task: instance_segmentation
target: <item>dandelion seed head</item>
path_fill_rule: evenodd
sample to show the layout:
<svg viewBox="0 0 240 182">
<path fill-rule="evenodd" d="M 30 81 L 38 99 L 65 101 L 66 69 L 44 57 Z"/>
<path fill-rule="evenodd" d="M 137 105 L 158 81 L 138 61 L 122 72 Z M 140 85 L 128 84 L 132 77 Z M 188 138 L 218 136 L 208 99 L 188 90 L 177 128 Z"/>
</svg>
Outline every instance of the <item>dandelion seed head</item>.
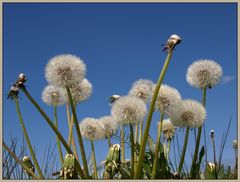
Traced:
<svg viewBox="0 0 240 182">
<path fill-rule="evenodd" d="M 164 119 L 162 123 L 162 130 L 164 137 L 166 140 L 169 140 L 173 139 L 175 131 L 175 128 L 172 123 L 170 119 Z M 161 122 L 158 122 L 158 126 L 160 123 Z"/>
<path fill-rule="evenodd" d="M 181 101 L 180 105 L 179 105 L 175 108 L 174 112 L 171 113 L 170 117 L 172 122 L 174 126 L 181 127 L 185 127 L 194 128 L 199 127 L 203 124 L 206 117 L 206 111 L 202 104 L 197 101 L 189 99 Z"/>
<path fill-rule="evenodd" d="M 118 124 L 115 118 L 116 117 L 110 116 L 106 116 L 99 118 L 99 120 L 100 127 L 103 131 L 103 133 L 105 137 L 106 139 L 106 137 L 110 137 L 113 136 L 113 135 L 116 131 L 118 127 Z"/>
<path fill-rule="evenodd" d="M 138 97 L 144 101 L 145 103 L 149 100 L 152 95 L 154 86 L 154 83 L 152 81 L 144 79 L 141 79 L 137 81 L 132 85 L 132 87 L 129 92 L 130 97 L 131 96 L 135 96 Z"/>
<path fill-rule="evenodd" d="M 81 131 L 82 136 L 87 139 L 92 141 L 97 140 L 103 139 L 103 133 L 100 127 L 98 120 L 94 118 L 92 118 L 88 117 L 84 119 L 80 122 L 79 126 Z"/>
<path fill-rule="evenodd" d="M 86 100 L 91 96 L 92 92 L 92 85 L 85 77 L 80 83 L 76 85 L 72 85 L 71 87 L 71 91 L 72 97 L 74 102 L 78 103 Z"/>
<path fill-rule="evenodd" d="M 200 61 L 196 61 L 193 63 L 188 67 L 186 77 L 187 81 L 191 86 L 203 89 L 208 87 L 210 88 L 214 86 L 218 83 L 220 82 L 223 72 L 221 66 L 217 63 L 215 61 L 209 60 L 198 60 Z"/>
<path fill-rule="evenodd" d="M 63 105 L 66 101 L 67 97 L 66 99 L 65 90 L 63 88 L 53 85 L 49 85 L 45 87 L 42 93 L 42 98 L 43 102 L 47 104 L 47 105 L 54 106 L 58 106 Z"/>
<path fill-rule="evenodd" d="M 169 115 L 173 110 L 176 105 L 178 105 L 181 100 L 181 96 L 177 89 L 174 88 L 167 85 L 162 85 L 160 88 L 156 101 L 156 109 L 165 114 Z"/>
<path fill-rule="evenodd" d="M 132 123 L 142 122 L 146 114 L 147 108 L 146 109 L 146 105 L 140 98 L 133 96 L 124 96 L 122 97 L 121 97 L 117 100 L 113 104 L 111 112 L 112 114 L 116 119 L 119 123 L 119 124 L 123 125 L 127 124 Z"/>
<path fill-rule="evenodd" d="M 64 87 L 66 86 L 70 86 L 78 84 L 84 77 L 86 72 L 86 66 L 80 58 L 70 54 L 66 54 L 62 55 L 59 55 L 52 58 L 48 63 L 45 70 L 45 76 L 49 83 Z"/>
</svg>

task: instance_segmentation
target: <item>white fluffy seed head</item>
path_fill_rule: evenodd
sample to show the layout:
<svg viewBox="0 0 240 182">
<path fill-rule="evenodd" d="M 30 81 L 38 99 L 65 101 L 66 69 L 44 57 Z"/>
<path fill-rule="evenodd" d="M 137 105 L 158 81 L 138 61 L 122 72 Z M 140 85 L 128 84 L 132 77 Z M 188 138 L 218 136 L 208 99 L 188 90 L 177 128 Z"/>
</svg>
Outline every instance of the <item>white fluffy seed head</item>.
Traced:
<svg viewBox="0 0 240 182">
<path fill-rule="evenodd" d="M 115 118 L 116 117 L 114 117 L 110 115 L 111 116 L 106 116 L 99 118 L 99 121 L 100 127 L 102 130 L 105 137 L 105 138 L 113 136 L 113 134 L 117 131 L 118 127 L 118 124 Z"/>
<path fill-rule="evenodd" d="M 170 119 L 164 119 L 162 123 L 162 130 L 164 137 L 166 140 L 170 140 L 173 139 L 175 131 L 175 128 L 172 123 Z M 160 124 L 160 122 L 157 123 Z"/>
<path fill-rule="evenodd" d="M 138 97 L 144 101 L 145 103 L 149 100 L 153 93 L 154 83 L 152 81 L 144 79 L 141 79 L 137 81 L 132 85 L 132 87 L 129 92 L 130 97 L 131 96 L 135 96 Z"/>
<path fill-rule="evenodd" d="M 116 119 L 119 123 L 121 125 L 132 123 L 142 122 L 146 114 L 147 110 L 146 105 L 142 100 L 137 97 L 133 96 L 124 96 L 122 97 L 121 97 L 113 103 L 112 109 L 111 112 L 112 114 Z"/>
<path fill-rule="evenodd" d="M 77 84 L 84 78 L 86 71 L 86 66 L 80 58 L 70 54 L 66 54 L 62 55 L 59 55 L 52 58 L 48 63 L 45 70 L 45 76 L 49 83 L 64 87 L 67 86 L 71 86 L 75 84 Z"/>
<path fill-rule="evenodd" d="M 45 87 L 42 93 L 42 98 L 43 102 L 47 104 L 48 105 L 55 106 L 59 106 L 64 104 L 65 103 L 67 98 L 66 99 L 65 90 L 63 88 L 55 86 L 56 85 L 49 85 Z"/>
<path fill-rule="evenodd" d="M 222 69 L 220 65 L 214 61 L 210 60 L 200 60 L 193 63 L 188 67 L 186 77 L 187 81 L 191 86 L 203 89 L 208 87 L 210 88 L 216 85 L 221 79 L 223 73 Z"/>
<path fill-rule="evenodd" d="M 161 85 L 159 92 L 157 97 L 155 106 L 157 110 L 158 110 L 164 114 L 169 115 L 179 103 L 181 100 L 181 96 L 177 89 L 174 88 L 167 85 Z"/>
<path fill-rule="evenodd" d="M 88 80 L 84 78 L 81 82 L 76 85 L 72 85 L 70 89 L 71 91 L 72 97 L 74 102 L 78 103 L 86 100 L 91 96 L 92 92 L 92 85 Z M 67 91 L 66 94 L 67 96 Z"/>
<path fill-rule="evenodd" d="M 103 139 L 104 137 L 103 133 L 100 127 L 99 123 L 97 119 L 88 117 L 88 118 L 83 119 L 80 123 L 79 126 L 80 127 L 81 135 L 85 138 L 92 141 L 97 140 Z"/>
<path fill-rule="evenodd" d="M 181 101 L 181 104 L 175 108 L 174 112 L 171 113 L 170 117 L 172 122 L 174 126 L 181 127 L 185 127 L 194 128 L 202 126 L 203 123 L 206 118 L 206 111 L 202 104 L 197 101 L 189 99 Z"/>
</svg>

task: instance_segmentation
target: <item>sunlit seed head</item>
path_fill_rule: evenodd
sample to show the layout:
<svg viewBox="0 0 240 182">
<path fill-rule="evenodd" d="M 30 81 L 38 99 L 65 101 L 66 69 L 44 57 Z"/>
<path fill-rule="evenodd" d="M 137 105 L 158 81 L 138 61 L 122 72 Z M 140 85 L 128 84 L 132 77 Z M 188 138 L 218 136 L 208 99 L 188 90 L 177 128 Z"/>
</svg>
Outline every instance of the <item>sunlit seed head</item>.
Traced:
<svg viewBox="0 0 240 182">
<path fill-rule="evenodd" d="M 164 119 L 162 123 L 162 131 L 165 139 L 168 140 L 172 140 L 174 136 L 175 130 L 175 128 L 172 123 L 170 119 Z M 158 122 L 158 126 L 160 123 L 161 122 Z"/>
<path fill-rule="evenodd" d="M 202 126 L 206 117 L 206 111 L 202 104 L 197 101 L 189 99 L 181 101 L 181 102 L 174 110 L 170 115 L 171 120 L 174 126 L 181 127 L 186 127 L 193 128 Z"/>
<path fill-rule="evenodd" d="M 17 80 L 18 84 L 24 84 L 22 83 L 26 82 L 26 75 L 22 73 L 20 73 L 18 78 L 18 82 Z"/>
<path fill-rule="evenodd" d="M 210 132 L 210 137 L 213 138 L 214 136 L 214 132 L 216 132 L 212 129 Z"/>
<path fill-rule="evenodd" d="M 170 112 L 172 112 L 175 106 L 178 105 L 181 100 L 181 96 L 177 89 L 174 88 L 167 85 L 162 85 L 160 88 L 156 101 L 156 109 L 165 114 L 169 115 Z"/>
<path fill-rule="evenodd" d="M 153 93 L 153 91 L 154 85 L 152 81 L 144 79 L 141 79 L 137 81 L 132 85 L 132 87 L 129 92 L 130 97 L 131 96 L 135 96 L 138 97 L 144 101 L 145 103 L 149 100 Z"/>
<path fill-rule="evenodd" d="M 181 37 L 175 34 L 173 34 L 173 36 L 172 34 L 168 40 L 168 42 L 174 45 L 176 45 L 180 43 L 181 41 Z"/>
<path fill-rule="evenodd" d="M 115 117 L 111 116 L 105 116 L 100 118 L 99 117 L 99 121 L 100 127 L 102 130 L 105 137 L 106 139 L 106 137 L 110 137 L 114 135 L 113 134 L 117 131 L 118 125 L 117 121 L 116 121 Z"/>
<path fill-rule="evenodd" d="M 187 81 L 191 86 L 203 89 L 204 88 L 211 88 L 217 84 L 218 84 L 221 79 L 223 73 L 222 69 L 220 65 L 214 61 L 210 60 L 200 60 L 193 63 L 188 67 L 186 77 Z"/>
<path fill-rule="evenodd" d="M 238 142 L 235 138 L 235 140 L 233 140 L 232 145 L 233 149 L 237 150 L 238 148 Z"/>
<path fill-rule="evenodd" d="M 24 156 L 23 158 L 23 162 L 27 162 L 31 160 L 30 159 L 28 156 Z"/>
<path fill-rule="evenodd" d="M 83 119 L 80 123 L 79 125 L 82 136 L 87 139 L 92 141 L 97 140 L 103 139 L 104 137 L 103 133 L 99 124 L 98 120 L 94 118 L 88 118 L 90 117 Z"/>
<path fill-rule="evenodd" d="M 47 80 L 52 84 L 53 84 L 64 87 L 66 86 L 70 86 L 78 84 L 84 77 L 86 72 L 86 67 L 82 60 L 80 58 L 70 54 L 65 54 L 63 55 L 59 55 L 52 58 L 48 63 L 45 70 L 45 75 Z"/>
<path fill-rule="evenodd" d="M 63 105 L 66 101 L 67 97 L 66 99 L 65 89 L 62 88 L 54 85 L 49 85 L 45 87 L 42 93 L 42 98 L 43 102 L 47 104 L 48 105 L 54 106 L 58 106 Z"/>
<path fill-rule="evenodd" d="M 86 100 L 91 96 L 92 92 L 92 85 L 88 80 L 84 78 L 81 82 L 76 85 L 72 85 L 71 87 L 71 91 L 72 97 L 74 102 L 78 103 Z"/>
<path fill-rule="evenodd" d="M 140 99 L 138 97 L 132 96 L 125 96 L 121 97 L 117 100 L 113 104 L 111 112 L 112 114 L 116 119 L 119 123 L 121 125 L 132 123 L 142 122 L 146 114 L 147 108 L 146 109 L 146 104 Z"/>
</svg>

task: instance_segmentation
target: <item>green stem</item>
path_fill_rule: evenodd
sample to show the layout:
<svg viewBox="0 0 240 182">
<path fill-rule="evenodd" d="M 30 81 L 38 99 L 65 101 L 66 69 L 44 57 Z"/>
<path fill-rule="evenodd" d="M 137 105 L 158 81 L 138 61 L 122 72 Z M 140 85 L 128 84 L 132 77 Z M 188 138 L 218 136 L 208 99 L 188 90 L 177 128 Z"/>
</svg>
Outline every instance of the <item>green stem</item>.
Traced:
<svg viewBox="0 0 240 182">
<path fill-rule="evenodd" d="M 124 130 L 122 124 L 120 129 L 121 131 L 121 151 L 122 149 L 121 156 L 121 161 L 124 162 L 125 160 L 125 148 L 124 135 Z"/>
<path fill-rule="evenodd" d="M 214 136 L 212 137 L 213 151 L 213 155 L 214 159 L 215 171 L 214 169 L 215 173 L 215 178 L 218 179 L 217 168 L 216 155 L 216 149 L 215 145 Z"/>
<path fill-rule="evenodd" d="M 162 127 L 163 119 L 164 115 L 162 114 L 161 113 L 160 122 L 158 126 L 158 130 L 156 143 L 154 157 L 153 167 L 152 172 L 152 177 L 150 178 L 155 179 L 156 177 L 157 168 L 158 160 L 159 148 L 161 140 Z"/>
<path fill-rule="evenodd" d="M 140 145 L 142 141 L 143 125 L 143 122 L 144 121 L 140 122 L 139 129 L 139 140 L 138 141 Z"/>
<path fill-rule="evenodd" d="M 166 158 L 168 162 L 169 155 L 171 144 L 171 139 L 167 141 L 167 147 Z"/>
<path fill-rule="evenodd" d="M 23 169 L 27 171 L 29 175 L 31 175 L 33 178 L 38 179 L 43 179 L 40 177 L 36 176 L 36 174 L 32 171 L 19 159 L 18 158 L 14 153 L 15 152 L 12 152 L 10 148 L 6 145 L 4 141 L 3 142 L 3 146 L 14 159 L 23 167 Z"/>
<path fill-rule="evenodd" d="M 95 179 L 98 179 L 98 175 L 97 168 L 96 159 L 94 147 L 94 143 L 91 139 L 91 146 L 93 158 L 94 170 Z"/>
<path fill-rule="evenodd" d="M 130 122 L 129 126 L 130 128 L 130 136 L 131 150 L 131 171 L 130 174 L 132 180 L 134 176 L 134 150 L 135 146 L 134 141 L 134 137 L 133 126 Z"/>
<path fill-rule="evenodd" d="M 67 143 L 61 134 L 55 126 L 47 115 L 38 104 L 32 97 L 26 89 L 25 87 L 21 87 L 22 90 L 27 97 L 40 113 L 46 121 L 51 128 L 55 133 L 67 151 L 68 153 L 73 154 L 72 150 L 71 149 L 68 145 Z M 81 167 L 79 163 L 77 161 L 77 167 L 79 171 L 81 177 L 84 178 L 84 174 Z"/>
<path fill-rule="evenodd" d="M 190 128 L 188 127 L 187 126 L 185 136 L 184 143 L 181 156 L 180 162 L 177 170 L 177 174 L 180 175 L 184 162 L 186 150 L 188 141 L 189 132 Z"/>
<path fill-rule="evenodd" d="M 68 97 L 70 104 L 73 116 L 75 126 L 77 134 L 79 144 L 80 148 L 81 155 L 84 169 L 86 179 L 87 178 L 89 178 L 88 166 L 87 163 L 84 147 L 81 134 L 79 124 L 78 126 L 78 122 L 76 112 L 73 101 L 69 87 L 67 86 L 66 88 L 68 96 Z"/>
<path fill-rule="evenodd" d="M 197 160 L 198 152 L 200 143 L 202 128 L 202 127 L 201 125 L 198 129 L 196 144 L 193 157 L 192 162 L 190 173 L 190 178 L 194 178 L 195 177 L 194 172 L 194 168 L 196 164 Z M 206 88 L 203 89 L 202 102 L 202 104 L 205 108 L 206 102 Z"/>
<path fill-rule="evenodd" d="M 61 145 L 58 137 L 56 136 L 58 151 L 59 155 L 61 164 L 63 167 L 63 156 L 61 148 Z M 57 112 L 57 108 L 58 107 L 54 106 L 54 119 L 56 128 L 58 129 L 58 123 Z"/>
<path fill-rule="evenodd" d="M 109 150 L 111 146 L 110 136 L 107 137 L 108 142 Z"/>
<path fill-rule="evenodd" d="M 15 99 L 16 108 L 18 115 L 20 123 L 21 126 L 24 134 L 24 136 L 26 140 L 29 150 L 35 166 L 36 166 L 36 168 L 39 174 L 41 179 L 44 179 L 44 177 L 41 170 L 37 160 L 31 144 L 29 137 L 27 133 L 27 132 L 22 116 L 22 114 L 21 114 L 18 102 L 18 99 Z"/>
<path fill-rule="evenodd" d="M 143 138 L 141 143 L 141 147 L 138 162 L 137 169 L 134 177 L 135 179 L 139 179 L 140 178 L 143 161 L 145 153 L 146 144 L 148 137 L 151 123 L 152 117 L 154 110 L 155 104 L 158 94 L 160 87 L 162 83 L 168 67 L 173 51 L 171 48 L 169 51 L 163 67 L 159 77 L 158 81 L 156 85 L 152 99 L 146 122 L 146 125 Z"/>
</svg>

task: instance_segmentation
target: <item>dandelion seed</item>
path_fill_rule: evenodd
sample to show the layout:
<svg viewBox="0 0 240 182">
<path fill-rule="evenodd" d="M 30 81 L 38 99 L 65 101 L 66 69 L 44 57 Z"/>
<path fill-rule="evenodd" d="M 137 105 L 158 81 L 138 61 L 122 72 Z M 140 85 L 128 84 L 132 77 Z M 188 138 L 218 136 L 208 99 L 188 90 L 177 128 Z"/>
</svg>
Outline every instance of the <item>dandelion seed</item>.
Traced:
<svg viewBox="0 0 240 182">
<path fill-rule="evenodd" d="M 220 65 L 214 61 L 210 60 L 200 60 L 191 64 L 188 68 L 186 77 L 187 81 L 191 86 L 203 89 L 204 88 L 211 88 L 217 84 L 220 80 L 223 73 L 222 69 Z"/>
<path fill-rule="evenodd" d="M 118 127 L 118 124 L 116 120 L 113 116 L 106 116 L 99 118 L 99 120 L 100 127 L 103 131 L 103 133 L 105 137 L 105 138 L 113 136 L 113 135 L 116 131 Z"/>
<path fill-rule="evenodd" d="M 78 103 L 88 99 L 91 96 L 92 92 L 92 85 L 88 80 L 84 78 L 78 85 L 72 85 L 71 87 L 71 91 L 72 97 L 74 102 Z"/>
<path fill-rule="evenodd" d="M 52 84 L 53 84 L 64 87 L 67 86 L 72 87 L 70 86 L 78 84 L 83 78 L 84 78 L 86 70 L 86 66 L 80 58 L 73 55 L 67 54 L 63 55 L 59 55 L 52 58 L 47 65 L 45 71 L 45 75 L 47 80 Z"/>
<path fill-rule="evenodd" d="M 138 97 L 144 101 L 145 103 L 149 100 L 153 93 L 154 83 L 152 81 L 144 79 L 141 79 L 137 81 L 132 85 L 132 87 L 129 92 L 130 97 L 131 96 L 135 96 Z"/>
<path fill-rule="evenodd" d="M 202 104 L 197 101 L 189 99 L 185 100 L 183 100 L 179 106 L 171 113 L 170 117 L 172 122 L 174 126 L 194 128 L 202 126 L 203 123 L 206 117 L 206 111 Z"/>
<path fill-rule="evenodd" d="M 144 118 L 147 110 L 146 105 L 142 100 L 137 97 L 131 96 L 124 96 L 122 97 L 121 97 L 117 100 L 113 104 L 111 112 L 112 114 L 120 124 L 125 125 L 125 124 L 134 123 L 132 124 L 143 121 Z"/>
<path fill-rule="evenodd" d="M 165 119 L 164 121 L 163 119 L 162 126 L 162 131 L 165 139 L 168 140 L 172 140 L 174 136 L 175 132 L 175 128 L 172 123 L 170 119 Z M 157 123 L 160 124 L 160 122 Z"/>
<path fill-rule="evenodd" d="M 167 85 L 162 85 L 160 88 L 156 102 L 156 109 L 165 114 L 169 115 L 180 102 L 181 100 L 181 96 L 177 89 L 174 88 Z"/>
<path fill-rule="evenodd" d="M 64 104 L 65 103 L 67 98 L 66 97 L 65 90 L 62 88 L 58 87 L 54 85 L 49 85 L 45 87 L 42 93 L 42 98 L 43 102 L 47 104 L 48 105 L 55 106 L 59 106 Z"/>
<path fill-rule="evenodd" d="M 103 139 L 104 137 L 104 135 L 102 131 L 99 123 L 97 119 L 93 118 L 89 118 L 89 117 L 84 119 L 80 122 L 79 126 L 81 131 L 82 136 L 87 139 L 91 141 Z"/>
</svg>

